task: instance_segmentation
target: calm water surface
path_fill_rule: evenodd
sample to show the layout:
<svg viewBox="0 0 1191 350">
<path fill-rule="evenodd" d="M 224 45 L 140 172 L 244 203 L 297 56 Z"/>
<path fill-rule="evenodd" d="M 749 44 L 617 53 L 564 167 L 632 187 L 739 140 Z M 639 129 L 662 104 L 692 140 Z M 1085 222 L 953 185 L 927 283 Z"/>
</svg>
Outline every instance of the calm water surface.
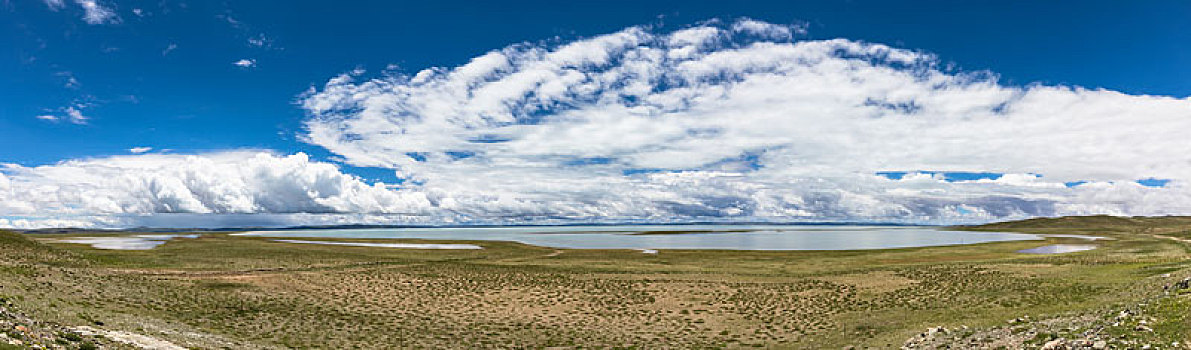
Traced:
<svg viewBox="0 0 1191 350">
<path fill-rule="evenodd" d="M 98 249 L 119 250 L 149 250 L 161 245 L 172 239 L 179 238 L 199 238 L 198 234 L 179 235 L 167 234 L 141 234 L 143 235 L 121 236 L 93 237 L 80 237 L 58 240 L 57 242 L 65 243 L 86 244 Z"/>
<path fill-rule="evenodd" d="M 235 235 L 287 238 L 346 238 L 459 240 L 482 241 L 511 241 L 538 246 L 574 249 L 714 249 L 737 250 L 848 250 L 900 248 L 1043 239 L 1035 235 L 1019 233 L 952 231 L 929 227 L 883 226 L 711 225 L 625 225 L 621 226 L 553 226 L 507 227 L 429 228 L 347 229 L 272 231 L 257 231 L 242 233 Z"/>
<path fill-rule="evenodd" d="M 390 243 L 345 242 L 325 241 L 292 240 L 284 239 L 274 239 L 275 242 L 302 244 L 334 245 L 343 246 L 374 247 L 389 248 L 412 249 L 425 249 L 448 250 L 471 249 L 483 249 L 479 246 L 470 244 L 424 244 Z"/>
<path fill-rule="evenodd" d="M 1036 254 L 1061 254 L 1068 253 L 1091 250 L 1097 248 L 1097 245 L 1079 244 L 1055 244 L 1035 248 L 1020 250 L 1019 253 Z"/>
</svg>

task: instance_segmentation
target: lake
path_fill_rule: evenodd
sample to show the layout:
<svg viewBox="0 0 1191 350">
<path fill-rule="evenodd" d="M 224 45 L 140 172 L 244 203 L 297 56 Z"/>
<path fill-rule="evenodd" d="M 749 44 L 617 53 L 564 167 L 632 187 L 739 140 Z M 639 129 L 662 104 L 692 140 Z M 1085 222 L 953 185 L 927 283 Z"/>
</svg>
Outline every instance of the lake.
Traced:
<svg viewBox="0 0 1191 350">
<path fill-rule="evenodd" d="M 807 225 L 611 225 L 607 226 L 534 226 L 402 228 L 366 229 L 319 229 L 245 232 L 234 235 L 282 238 L 415 239 L 479 241 L 509 241 L 544 247 L 575 249 L 635 249 L 640 250 L 677 249 L 768 250 L 861 250 L 953 245 L 994 242 L 1044 239 L 1036 235 L 1020 233 L 953 231 L 932 227 L 910 226 L 841 226 Z"/>
</svg>

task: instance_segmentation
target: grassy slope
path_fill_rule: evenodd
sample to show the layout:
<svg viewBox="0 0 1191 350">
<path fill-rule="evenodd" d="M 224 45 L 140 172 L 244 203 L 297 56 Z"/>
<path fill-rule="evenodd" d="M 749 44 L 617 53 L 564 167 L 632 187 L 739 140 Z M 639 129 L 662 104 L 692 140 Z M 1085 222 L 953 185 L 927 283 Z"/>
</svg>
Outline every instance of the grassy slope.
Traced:
<svg viewBox="0 0 1191 350">
<path fill-rule="evenodd" d="M 1100 216 L 1041 218 L 985 225 L 968 228 L 983 230 L 1009 230 L 1027 232 L 1038 232 L 1042 233 L 1058 231 L 1099 232 L 1112 232 L 1145 235 L 1156 235 L 1175 238 L 1191 239 L 1191 217 L 1170 216 L 1166 217 L 1122 217 Z"/>
<path fill-rule="evenodd" d="M 1186 277 L 1191 266 L 1186 243 L 1153 235 L 1180 236 L 1191 230 L 1191 220 L 1182 218 L 1132 219 L 1093 217 L 1035 220 L 966 229 L 1103 235 L 1116 238 L 1094 251 L 1052 256 L 1016 254 L 1016 250 L 1072 239 L 873 251 L 805 252 L 670 251 L 655 255 L 609 250 L 557 250 L 510 243 L 474 242 L 487 248 L 479 251 L 437 251 L 285 244 L 255 238 L 210 234 L 194 240 L 176 240 L 150 251 L 103 251 L 77 245 L 36 243 L 18 234 L 0 233 L 0 293 L 13 296 L 23 310 L 48 321 L 75 325 L 103 323 L 103 327 L 134 331 L 197 347 L 431 347 L 476 345 L 563 346 L 618 346 L 838 348 L 845 345 L 894 347 L 930 326 L 988 328 L 1026 314 L 1038 319 L 1083 314 L 1099 317 L 1161 292 L 1165 273 Z M 1188 323 L 1172 316 L 1151 334 L 1138 335 L 1156 343 L 1187 339 Z M 1185 303 L 1168 301 L 1155 305 L 1154 315 L 1186 314 Z"/>
</svg>

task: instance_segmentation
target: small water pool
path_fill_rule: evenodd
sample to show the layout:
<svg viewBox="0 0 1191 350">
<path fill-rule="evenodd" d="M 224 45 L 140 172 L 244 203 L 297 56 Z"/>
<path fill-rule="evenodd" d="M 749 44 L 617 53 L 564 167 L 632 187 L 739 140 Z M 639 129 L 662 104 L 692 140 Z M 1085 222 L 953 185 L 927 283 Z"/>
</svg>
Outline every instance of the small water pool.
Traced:
<svg viewBox="0 0 1191 350">
<path fill-rule="evenodd" d="M 1017 253 L 1036 254 L 1059 254 L 1068 253 L 1091 250 L 1097 248 L 1097 245 L 1085 244 L 1056 244 L 1021 250 Z"/>
<path fill-rule="evenodd" d="M 188 234 L 184 235 L 170 234 L 142 234 L 144 235 L 97 237 L 77 237 L 57 240 L 56 242 L 64 243 L 85 244 L 97 249 L 120 250 L 149 250 L 163 244 L 172 239 L 179 238 L 198 238 L 199 234 Z"/>
</svg>

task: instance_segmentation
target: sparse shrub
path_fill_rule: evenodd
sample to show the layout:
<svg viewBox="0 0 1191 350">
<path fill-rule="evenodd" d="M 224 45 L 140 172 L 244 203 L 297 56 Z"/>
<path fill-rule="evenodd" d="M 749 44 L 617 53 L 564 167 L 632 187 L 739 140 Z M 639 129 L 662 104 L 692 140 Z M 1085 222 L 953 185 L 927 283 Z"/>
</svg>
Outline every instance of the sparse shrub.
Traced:
<svg viewBox="0 0 1191 350">
<path fill-rule="evenodd" d="M 58 336 L 63 339 L 74 342 L 82 341 L 83 339 L 80 335 L 70 332 L 61 332 Z"/>
</svg>

